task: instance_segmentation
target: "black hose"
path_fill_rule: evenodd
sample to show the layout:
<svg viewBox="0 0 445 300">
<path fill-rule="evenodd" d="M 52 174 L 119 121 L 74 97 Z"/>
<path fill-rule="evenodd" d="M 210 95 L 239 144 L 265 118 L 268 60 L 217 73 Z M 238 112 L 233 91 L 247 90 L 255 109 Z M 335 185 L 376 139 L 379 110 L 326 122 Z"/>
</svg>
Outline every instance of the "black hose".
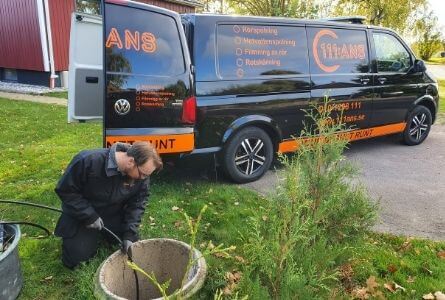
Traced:
<svg viewBox="0 0 445 300">
<path fill-rule="evenodd" d="M 0 221 L 0 225 L 6 225 L 6 224 L 10 225 L 15 224 L 28 225 L 36 227 L 41 229 L 46 232 L 47 236 L 47 237 L 51 236 L 51 232 L 46 228 L 38 224 L 30 222 L 20 221 Z"/>
<path fill-rule="evenodd" d="M 60 209 L 44 205 L 27 202 L 14 200 L 6 200 L 0 199 L 0 203 L 16 204 L 30 206 L 50 210 L 61 213 L 64 212 Z M 33 223 L 29 222 L 15 221 L 6 221 L 4 222 L 0 222 L 0 224 L 22 224 L 34 226 L 44 230 L 49 237 L 51 234 L 48 229 L 38 224 Z M 111 230 L 104 226 L 103 229 L 115 239 L 116 239 L 122 248 L 123 244 L 122 240 L 115 234 Z M 139 300 L 139 283 L 136 270 L 133 270 L 135 278 L 136 290 L 136 299 Z M 127 255 L 128 259 L 133 262 L 131 251 L 131 248 Z"/>
<path fill-rule="evenodd" d="M 64 212 L 60 209 L 52 207 L 39 204 L 32 203 L 28 202 L 12 200 L 4 200 L 0 199 L 0 203 L 4 203 L 15 204 L 25 205 L 35 207 L 46 209 L 62 213 Z"/>
</svg>

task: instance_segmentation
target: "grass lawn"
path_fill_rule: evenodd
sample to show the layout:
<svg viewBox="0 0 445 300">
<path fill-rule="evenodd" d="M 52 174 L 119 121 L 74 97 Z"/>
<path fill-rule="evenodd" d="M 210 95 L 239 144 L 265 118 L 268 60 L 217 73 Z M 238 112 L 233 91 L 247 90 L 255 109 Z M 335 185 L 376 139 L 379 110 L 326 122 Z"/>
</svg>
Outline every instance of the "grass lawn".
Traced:
<svg viewBox="0 0 445 300">
<path fill-rule="evenodd" d="M 46 96 L 58 98 L 68 99 L 68 91 L 63 91 L 65 92 L 51 92 L 43 94 L 41 95 Z"/>
<path fill-rule="evenodd" d="M 0 108 L 3 116 L 0 120 L 2 158 L 0 162 L 0 199 L 22 199 L 53 206 L 60 207 L 60 202 L 53 191 L 55 184 L 73 155 L 82 149 L 101 147 L 101 123 L 66 124 L 66 108 L 53 105 L 31 103 L 0 99 Z M 141 234 L 142 238 L 161 237 L 170 237 L 188 242 L 188 238 L 180 210 L 194 217 L 205 203 L 209 206 L 202 223 L 202 227 L 198 237 L 198 245 L 210 240 L 216 245 L 221 243 L 238 246 L 233 254 L 242 257 L 239 233 L 246 233 L 246 221 L 265 199 L 252 192 L 234 185 L 194 180 L 175 175 L 174 170 L 168 170 L 152 178 L 152 194 L 142 223 Z M 420 240 L 370 233 L 367 240 L 351 258 L 341 263 L 340 281 L 331 288 L 331 296 L 349 297 L 352 291 L 367 287 L 367 279 L 375 275 L 378 286 L 373 291 L 380 291 L 387 299 L 420 299 L 422 295 L 437 291 L 445 291 L 445 251 L 445 243 Z M 23 237 L 19 248 L 25 282 L 20 299 L 93 299 L 93 276 L 101 261 L 114 250 L 102 249 L 95 259 L 72 272 L 64 268 L 60 261 L 60 240 L 54 237 L 46 238 L 35 238 L 42 234 L 38 229 L 22 226 Z M 209 271 L 205 285 L 196 298 L 201 299 L 213 299 L 213 293 L 226 285 L 225 273 L 242 268 L 240 260 L 215 257 L 207 259 Z M 0 218 L 6 220 L 25 220 L 38 223 L 53 231 L 58 217 L 57 213 L 30 208 L 0 204 Z M 394 282 L 403 287 L 392 292 L 383 286 Z M 171 210 L 174 206 L 179 207 L 179 211 Z"/>
</svg>

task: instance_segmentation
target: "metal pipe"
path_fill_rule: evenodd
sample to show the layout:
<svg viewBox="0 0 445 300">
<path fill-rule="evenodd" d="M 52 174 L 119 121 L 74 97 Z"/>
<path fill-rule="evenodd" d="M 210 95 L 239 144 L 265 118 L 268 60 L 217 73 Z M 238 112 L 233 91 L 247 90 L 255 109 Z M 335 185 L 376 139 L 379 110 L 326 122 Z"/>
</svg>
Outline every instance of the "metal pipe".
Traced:
<svg viewBox="0 0 445 300">
<path fill-rule="evenodd" d="M 47 35 L 47 39 L 49 51 L 50 69 L 51 74 L 50 77 L 50 87 L 52 90 L 55 86 L 55 79 L 59 77 L 55 74 L 54 55 L 52 36 L 51 24 L 50 20 L 49 7 L 48 0 L 44 0 L 44 9 L 46 21 L 47 30 L 46 31 Z"/>
</svg>

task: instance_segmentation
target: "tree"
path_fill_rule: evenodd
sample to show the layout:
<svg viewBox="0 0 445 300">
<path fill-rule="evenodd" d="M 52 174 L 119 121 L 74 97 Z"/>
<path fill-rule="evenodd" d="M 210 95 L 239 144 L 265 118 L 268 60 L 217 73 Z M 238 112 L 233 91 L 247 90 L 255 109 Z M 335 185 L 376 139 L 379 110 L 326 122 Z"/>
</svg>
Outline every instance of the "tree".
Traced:
<svg viewBox="0 0 445 300">
<path fill-rule="evenodd" d="M 334 13 L 337 15 L 362 15 L 368 17 L 369 24 L 380 26 L 388 27 L 403 33 L 411 29 L 411 25 L 414 24 L 420 11 L 428 0 L 400 0 L 396 1 L 388 0 L 339 0 Z"/>
<path fill-rule="evenodd" d="M 76 0 L 76 11 L 86 13 L 99 15 L 100 13 L 100 0 Z"/>
<path fill-rule="evenodd" d="M 204 5 L 203 6 L 202 8 L 198 8 L 198 12 L 215 13 L 223 14 L 228 12 L 228 5 L 227 1 L 221 0 L 204 0 L 200 2 Z"/>
<path fill-rule="evenodd" d="M 274 16 L 285 17 L 308 18 L 316 18 L 319 7 L 315 0 L 229 0 L 232 7 L 237 13 L 260 16 Z"/>
<path fill-rule="evenodd" d="M 426 8 L 423 16 L 415 24 L 414 31 L 417 38 L 416 41 L 416 49 L 419 55 L 423 60 L 429 60 L 434 53 L 443 49 L 443 42 L 441 38 L 441 33 L 438 28 L 438 23 L 437 18 L 432 11 Z"/>
</svg>

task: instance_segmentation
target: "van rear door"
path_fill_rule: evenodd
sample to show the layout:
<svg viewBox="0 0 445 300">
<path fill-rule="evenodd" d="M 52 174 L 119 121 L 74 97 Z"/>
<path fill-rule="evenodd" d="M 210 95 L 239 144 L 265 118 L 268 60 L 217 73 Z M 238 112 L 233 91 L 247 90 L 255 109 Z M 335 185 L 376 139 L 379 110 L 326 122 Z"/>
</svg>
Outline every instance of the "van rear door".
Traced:
<svg viewBox="0 0 445 300">
<path fill-rule="evenodd" d="M 102 30 L 102 21 L 100 16 L 77 12 L 73 12 L 71 19 L 69 65 L 68 111 L 68 121 L 72 122 L 77 120 L 82 121 L 92 119 L 101 119 L 103 115 L 103 72 L 102 65 L 103 61 L 102 52 Z"/>
<path fill-rule="evenodd" d="M 139 140 L 149 141 L 158 149 L 159 153 L 180 153 L 193 151 L 194 145 L 193 127 L 196 101 L 192 93 L 192 79 L 190 71 L 190 57 L 179 15 L 175 12 L 136 2 L 120 0 L 106 0 L 104 6 L 104 69 L 105 87 L 104 118 L 104 143 L 109 146 L 118 141 L 130 143 Z"/>
</svg>

